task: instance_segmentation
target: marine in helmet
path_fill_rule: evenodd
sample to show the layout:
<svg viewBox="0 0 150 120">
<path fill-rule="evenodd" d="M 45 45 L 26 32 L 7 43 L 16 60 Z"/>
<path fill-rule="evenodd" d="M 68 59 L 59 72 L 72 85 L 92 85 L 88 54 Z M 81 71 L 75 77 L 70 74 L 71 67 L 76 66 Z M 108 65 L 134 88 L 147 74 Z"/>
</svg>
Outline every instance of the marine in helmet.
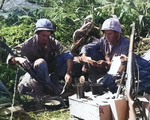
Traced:
<svg viewBox="0 0 150 120">
<path fill-rule="evenodd" d="M 85 63 L 87 64 L 88 80 L 92 83 L 96 83 L 102 76 L 103 78 L 101 82 L 105 85 L 103 86 L 112 86 L 112 90 L 114 85 L 115 87 L 116 85 L 114 80 L 113 82 L 111 77 L 109 82 L 109 78 L 110 76 L 105 75 L 110 68 L 112 62 L 112 58 L 115 56 L 119 56 L 123 55 L 127 56 L 129 47 L 129 39 L 126 38 L 121 35 L 121 26 L 119 20 L 116 18 L 111 18 L 107 19 L 103 22 L 101 30 L 103 33 L 103 37 L 100 38 L 93 42 L 83 46 L 81 50 L 81 60 Z"/>
<path fill-rule="evenodd" d="M 27 68 L 27 69 L 31 69 L 29 63 L 31 63 L 31 65 L 36 73 L 46 85 L 48 85 L 50 89 L 48 89 L 42 84 L 38 82 L 29 75 L 31 74 L 26 73 L 21 81 L 18 86 L 19 93 L 31 95 L 34 97 L 37 96 L 41 96 L 45 91 L 51 95 L 58 95 L 61 93 L 63 86 L 58 82 L 58 78 L 60 77 L 64 77 L 65 81 L 70 84 L 72 80 L 71 74 L 70 74 L 72 69 L 74 56 L 68 51 L 65 51 L 65 47 L 57 40 L 50 35 L 54 32 L 52 22 L 48 19 L 44 18 L 40 19 L 36 22 L 36 26 L 34 31 L 35 35 L 30 38 L 26 40 L 22 43 L 16 46 L 15 48 L 18 54 L 18 56 L 22 56 L 20 57 L 13 57 L 15 56 L 8 57 L 8 62 L 11 64 L 16 64 L 18 63 Z"/>
</svg>

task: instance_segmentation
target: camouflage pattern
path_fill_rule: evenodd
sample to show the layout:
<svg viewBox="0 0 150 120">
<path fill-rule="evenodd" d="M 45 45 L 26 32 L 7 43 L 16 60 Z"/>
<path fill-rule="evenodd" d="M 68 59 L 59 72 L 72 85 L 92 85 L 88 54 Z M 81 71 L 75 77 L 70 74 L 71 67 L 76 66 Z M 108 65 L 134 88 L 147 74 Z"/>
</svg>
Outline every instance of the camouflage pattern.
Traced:
<svg viewBox="0 0 150 120">
<path fill-rule="evenodd" d="M 81 27 L 82 28 L 76 30 L 73 35 L 73 43 L 71 49 L 72 54 L 76 56 L 78 56 L 80 53 L 80 51 L 83 45 L 93 42 L 96 38 L 100 38 L 101 37 L 101 33 L 99 27 L 93 22 L 89 22 L 85 24 Z"/>
</svg>

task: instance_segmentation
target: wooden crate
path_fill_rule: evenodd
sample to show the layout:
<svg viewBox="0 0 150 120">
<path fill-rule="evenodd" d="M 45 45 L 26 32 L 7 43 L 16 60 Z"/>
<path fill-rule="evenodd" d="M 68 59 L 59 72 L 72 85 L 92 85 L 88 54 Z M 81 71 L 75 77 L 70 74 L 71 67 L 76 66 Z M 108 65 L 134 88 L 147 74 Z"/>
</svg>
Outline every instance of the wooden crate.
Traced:
<svg viewBox="0 0 150 120">
<path fill-rule="evenodd" d="M 86 120 L 120 120 L 125 120 L 126 116 L 127 104 L 126 99 L 124 97 L 120 97 L 117 99 L 112 99 L 114 95 L 109 93 L 105 94 L 101 96 L 95 96 L 90 92 L 86 93 L 85 94 L 86 98 L 77 99 L 77 95 L 76 94 L 69 97 L 69 101 L 70 115 Z"/>
</svg>

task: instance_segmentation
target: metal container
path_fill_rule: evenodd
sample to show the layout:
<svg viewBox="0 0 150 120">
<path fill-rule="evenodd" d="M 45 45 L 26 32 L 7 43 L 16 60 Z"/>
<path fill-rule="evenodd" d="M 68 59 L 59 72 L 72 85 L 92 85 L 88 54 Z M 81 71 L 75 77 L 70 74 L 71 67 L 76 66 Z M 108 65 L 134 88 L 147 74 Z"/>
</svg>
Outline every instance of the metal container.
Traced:
<svg viewBox="0 0 150 120">
<path fill-rule="evenodd" d="M 93 83 L 90 85 L 91 89 L 93 95 L 100 95 L 104 94 L 103 91 L 104 93 L 104 89 L 103 84 L 97 83 Z"/>
<path fill-rule="evenodd" d="M 84 94 L 84 88 L 83 84 L 78 84 L 76 85 L 77 91 L 77 98 L 80 99 L 85 97 Z"/>
<path fill-rule="evenodd" d="M 61 108 L 62 106 L 61 102 L 57 100 L 46 100 L 45 103 L 43 103 L 46 109 L 48 109 L 57 110 Z"/>
</svg>

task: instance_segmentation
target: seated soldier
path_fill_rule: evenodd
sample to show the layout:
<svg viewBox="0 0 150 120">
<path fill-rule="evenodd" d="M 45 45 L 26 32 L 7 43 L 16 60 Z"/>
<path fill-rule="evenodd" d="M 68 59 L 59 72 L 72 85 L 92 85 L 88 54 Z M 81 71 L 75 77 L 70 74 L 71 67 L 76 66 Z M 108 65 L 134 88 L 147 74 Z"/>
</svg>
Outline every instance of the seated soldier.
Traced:
<svg viewBox="0 0 150 120">
<path fill-rule="evenodd" d="M 87 63 L 84 65 L 82 70 L 88 73 L 88 80 L 92 83 L 99 82 L 103 83 L 104 86 L 109 87 L 109 89 L 113 92 L 115 92 L 117 88 L 117 84 L 115 82 L 115 77 L 107 72 L 109 69 L 111 65 L 113 56 L 120 56 L 121 64 L 120 68 L 119 68 L 118 72 L 121 72 L 125 70 L 129 46 L 129 41 L 128 39 L 121 36 L 121 29 L 119 21 L 118 22 L 116 18 L 111 18 L 109 19 L 108 19 L 104 22 L 101 30 L 103 31 L 104 35 L 100 40 L 95 39 L 94 42 L 88 44 L 81 47 L 80 46 L 82 57 L 78 56 L 78 60 L 81 62 Z M 149 60 L 150 60 L 149 54 L 149 50 L 141 57 L 135 54 L 134 53 L 136 62 L 139 72 L 139 85 L 138 92 L 143 92 L 144 91 L 148 93 L 150 93 L 150 84 L 149 80 L 150 78 L 148 74 L 149 74 L 150 70 L 148 66 L 150 66 Z M 81 33 L 83 34 L 78 34 L 78 39 L 80 40 L 79 38 L 84 35 L 81 31 L 83 30 L 78 29 L 74 34 L 74 36 L 76 32 Z M 80 49 L 79 51 L 78 55 L 80 53 Z M 77 38 L 77 37 L 73 37 L 76 38 Z"/>
<path fill-rule="evenodd" d="M 113 92 L 116 90 L 116 86 L 115 89 L 112 87 L 117 85 L 116 84 L 115 81 L 112 81 L 112 78 L 109 78 L 110 76 L 106 74 L 108 70 L 109 70 L 111 65 L 111 61 L 114 56 L 119 56 L 123 55 L 127 56 L 128 55 L 129 43 L 129 39 L 126 38 L 121 35 L 121 26 L 119 20 L 116 18 L 110 18 L 106 20 L 105 20 L 103 24 L 101 29 L 104 35 L 104 36 L 97 40 L 82 47 L 81 51 L 82 57 L 81 55 L 81 60 L 86 63 L 87 63 L 88 69 L 88 77 L 90 82 L 92 83 L 96 83 L 98 79 L 104 76 L 104 78 L 102 82 L 106 87 L 109 86 L 111 86 Z M 106 82 L 107 80 L 107 84 Z M 108 79 L 105 79 L 106 78 Z"/>
<path fill-rule="evenodd" d="M 19 83 L 18 88 L 19 92 L 23 94 L 27 94 L 32 96 L 34 97 L 38 96 L 42 96 L 45 92 L 51 95 L 60 95 L 61 91 L 62 91 L 63 87 L 58 81 L 59 76 L 64 78 L 66 83 L 71 84 L 72 80 L 71 72 L 73 64 L 73 60 L 74 56 L 68 51 L 65 52 L 65 47 L 57 40 L 50 35 L 53 33 L 53 26 L 51 21 L 47 19 L 43 18 L 39 19 L 36 23 L 35 32 L 34 30 L 35 35 L 30 38 L 22 43 L 16 46 L 15 48 L 18 53 L 18 56 L 9 56 L 7 61 L 11 64 L 20 64 L 27 71 L 28 71 L 24 76 L 21 82 Z"/>
<path fill-rule="evenodd" d="M 104 37 L 103 37 L 99 40 L 93 42 L 83 46 L 81 50 L 81 53 L 82 55 L 80 59 L 81 60 L 87 64 L 88 80 L 92 83 L 100 82 L 101 84 L 102 82 L 105 87 L 109 87 L 109 90 L 113 92 L 116 92 L 117 88 L 117 84 L 116 84 L 114 76 L 112 74 L 106 73 L 109 69 L 111 66 L 113 57 L 118 56 L 120 56 L 121 64 L 120 69 L 119 67 L 118 72 L 121 72 L 125 70 L 127 61 L 128 52 L 129 48 L 129 39 L 125 38 L 126 37 L 121 36 L 121 27 L 119 21 L 115 18 L 110 18 L 106 20 L 105 20 L 102 26 L 102 30 L 104 34 Z M 138 72 L 139 72 L 139 83 L 138 92 L 142 92 L 142 94 L 144 90 L 145 92 L 150 93 L 150 81 L 149 83 L 150 75 L 149 77 L 150 69 L 149 65 L 150 66 L 148 54 L 149 54 L 149 50 L 141 57 L 135 54 L 134 54 Z"/>
</svg>

